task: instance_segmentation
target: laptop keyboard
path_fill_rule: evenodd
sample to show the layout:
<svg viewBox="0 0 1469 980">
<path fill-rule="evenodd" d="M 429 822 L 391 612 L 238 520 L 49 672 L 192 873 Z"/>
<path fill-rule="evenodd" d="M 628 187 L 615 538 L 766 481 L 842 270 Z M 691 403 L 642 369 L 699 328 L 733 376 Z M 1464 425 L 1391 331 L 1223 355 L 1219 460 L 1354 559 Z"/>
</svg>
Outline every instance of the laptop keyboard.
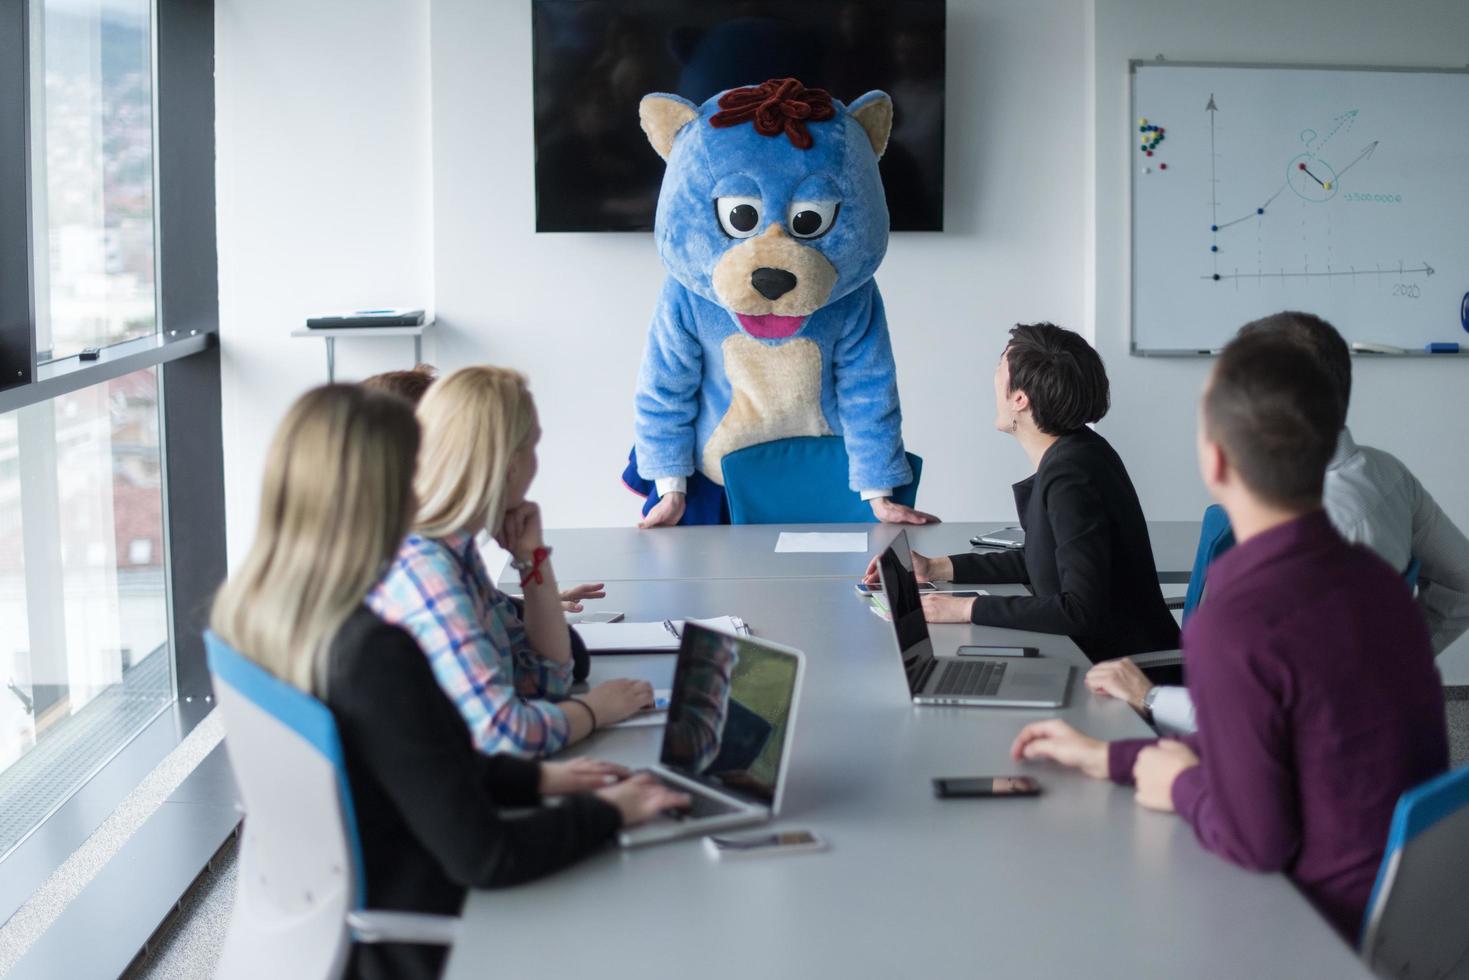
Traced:
<svg viewBox="0 0 1469 980">
<path fill-rule="evenodd" d="M 990 661 L 965 663 L 949 663 L 932 694 L 945 695 L 993 696 L 998 692 L 1007 664 Z"/>
<path fill-rule="evenodd" d="M 673 791 L 687 794 L 691 801 L 689 809 L 674 811 L 665 811 L 665 815 L 680 822 L 696 819 L 719 816 L 736 812 L 741 809 L 699 792 L 695 791 L 682 784 L 669 780 L 659 778 L 659 782 Z"/>
</svg>

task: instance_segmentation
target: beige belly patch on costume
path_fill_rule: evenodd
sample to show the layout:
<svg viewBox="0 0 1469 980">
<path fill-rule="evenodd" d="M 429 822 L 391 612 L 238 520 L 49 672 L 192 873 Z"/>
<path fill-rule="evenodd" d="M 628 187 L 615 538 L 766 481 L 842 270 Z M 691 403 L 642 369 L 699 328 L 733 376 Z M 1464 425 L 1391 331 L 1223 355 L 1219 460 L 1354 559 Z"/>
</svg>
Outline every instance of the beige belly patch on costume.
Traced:
<svg viewBox="0 0 1469 980">
<path fill-rule="evenodd" d="M 741 448 L 788 437 L 832 435 L 821 408 L 821 353 L 817 344 L 804 338 L 771 347 L 739 332 L 728 337 L 722 344 L 725 372 L 731 386 L 731 406 L 707 442 L 703 452 L 703 473 L 723 487 L 722 457 Z"/>
</svg>

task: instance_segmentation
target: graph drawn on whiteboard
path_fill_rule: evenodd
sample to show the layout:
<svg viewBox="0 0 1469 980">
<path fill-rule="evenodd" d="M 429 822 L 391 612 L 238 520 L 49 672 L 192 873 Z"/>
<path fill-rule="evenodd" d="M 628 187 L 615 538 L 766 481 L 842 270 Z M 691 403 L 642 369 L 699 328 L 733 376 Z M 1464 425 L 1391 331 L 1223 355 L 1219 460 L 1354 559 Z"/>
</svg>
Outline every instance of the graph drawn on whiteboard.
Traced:
<svg viewBox="0 0 1469 980">
<path fill-rule="evenodd" d="M 1133 347 L 1136 352 L 1204 353 L 1222 346 L 1244 322 L 1288 307 L 1309 310 L 1332 320 L 1349 339 L 1421 350 L 1428 343 L 1469 339 L 1459 316 L 1469 290 L 1469 176 L 1469 73 L 1208 66 L 1143 63 L 1134 67 L 1133 278 Z"/>
</svg>

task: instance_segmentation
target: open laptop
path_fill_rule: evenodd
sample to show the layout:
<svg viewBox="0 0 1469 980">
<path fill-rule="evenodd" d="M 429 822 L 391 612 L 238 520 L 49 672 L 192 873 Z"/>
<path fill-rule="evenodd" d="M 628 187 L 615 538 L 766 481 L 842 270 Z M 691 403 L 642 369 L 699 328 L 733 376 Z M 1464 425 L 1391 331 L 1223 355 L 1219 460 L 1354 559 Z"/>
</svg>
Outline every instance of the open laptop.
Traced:
<svg viewBox="0 0 1469 980">
<path fill-rule="evenodd" d="M 779 812 L 787 773 L 804 663 L 802 652 L 748 636 L 735 636 L 688 622 L 684 630 L 672 685 L 659 763 L 650 769 L 661 782 L 691 797 L 691 808 L 621 832 L 618 843 L 627 848 L 766 821 Z"/>
<path fill-rule="evenodd" d="M 899 533 L 879 558 L 878 569 L 914 704 L 1010 707 L 1060 707 L 1065 701 L 1071 673 L 1070 665 L 1037 658 L 965 658 L 961 660 L 938 659 L 934 654 L 905 531 Z"/>
</svg>

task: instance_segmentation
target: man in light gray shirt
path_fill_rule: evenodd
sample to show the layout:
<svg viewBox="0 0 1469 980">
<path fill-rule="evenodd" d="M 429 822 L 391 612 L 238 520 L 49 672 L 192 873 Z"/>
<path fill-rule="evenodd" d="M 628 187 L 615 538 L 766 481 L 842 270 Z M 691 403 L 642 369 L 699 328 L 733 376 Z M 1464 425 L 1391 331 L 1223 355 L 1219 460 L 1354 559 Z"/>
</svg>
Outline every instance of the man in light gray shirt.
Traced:
<svg viewBox="0 0 1469 980">
<path fill-rule="evenodd" d="M 1346 540 L 1369 547 L 1395 569 L 1411 578 L 1416 571 L 1417 602 L 1427 624 L 1436 655 L 1469 629 L 1469 541 L 1406 466 L 1394 456 L 1377 448 L 1358 446 L 1344 423 L 1352 384 L 1349 346 L 1331 325 L 1311 314 L 1286 312 L 1249 323 L 1239 333 L 1269 332 L 1294 341 L 1317 357 L 1333 379 L 1340 398 L 1342 426 L 1336 451 L 1325 474 L 1323 503 L 1332 524 Z M 1194 731 L 1193 705 L 1185 687 L 1154 686 L 1129 659 L 1099 663 L 1087 674 L 1087 686 L 1095 692 L 1123 699 L 1152 716 L 1155 725 L 1166 734 Z"/>
</svg>

